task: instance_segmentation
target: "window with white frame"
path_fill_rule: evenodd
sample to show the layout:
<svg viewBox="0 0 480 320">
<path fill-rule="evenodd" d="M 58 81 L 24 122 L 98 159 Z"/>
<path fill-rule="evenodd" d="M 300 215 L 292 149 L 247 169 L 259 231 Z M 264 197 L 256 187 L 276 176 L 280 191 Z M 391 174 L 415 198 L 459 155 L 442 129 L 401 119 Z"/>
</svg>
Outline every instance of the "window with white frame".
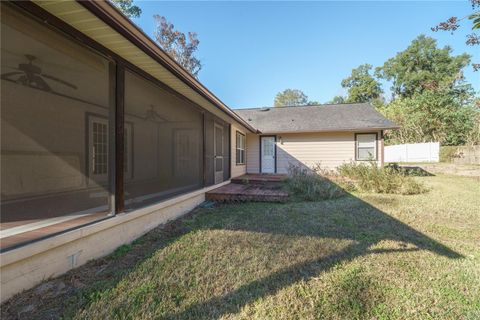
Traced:
<svg viewBox="0 0 480 320">
<path fill-rule="evenodd" d="M 367 133 L 363 134 L 356 134 L 356 160 L 364 161 L 373 160 L 377 160 L 377 134 L 373 133 Z"/>
<path fill-rule="evenodd" d="M 245 135 L 239 132 L 236 132 L 236 163 L 237 165 L 241 165 L 245 164 L 245 139 L 246 141 Z"/>
<path fill-rule="evenodd" d="M 92 116 L 89 119 L 89 152 L 90 172 L 90 176 L 99 182 L 107 181 L 108 175 L 108 118 Z"/>
<path fill-rule="evenodd" d="M 99 116 L 89 115 L 89 153 L 90 173 L 90 177 L 99 182 L 103 182 L 107 181 L 108 175 L 108 168 L 109 164 L 108 155 L 108 129 L 109 127 L 108 118 Z M 132 154 L 132 136 L 133 130 L 132 123 L 125 123 L 124 128 L 124 133 L 125 137 L 124 144 L 124 168 L 125 176 L 127 179 L 131 178 Z"/>
</svg>

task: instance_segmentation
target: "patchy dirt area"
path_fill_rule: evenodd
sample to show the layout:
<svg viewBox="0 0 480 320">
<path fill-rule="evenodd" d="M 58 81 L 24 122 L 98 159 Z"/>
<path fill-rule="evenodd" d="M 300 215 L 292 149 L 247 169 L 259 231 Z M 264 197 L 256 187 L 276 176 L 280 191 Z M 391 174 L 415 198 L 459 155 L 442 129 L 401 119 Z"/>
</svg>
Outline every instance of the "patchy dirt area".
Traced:
<svg viewBox="0 0 480 320">
<path fill-rule="evenodd" d="M 167 245 L 177 237 L 185 233 L 184 220 L 192 217 L 199 210 L 194 210 L 181 218 L 160 226 L 151 231 L 131 244 L 120 247 L 109 256 L 91 261 L 80 267 L 72 270 L 64 275 L 54 279 L 47 280 L 33 288 L 16 295 L 1 305 L 1 319 L 61 319 L 73 312 L 79 306 L 95 298 L 95 288 L 107 288 L 112 287 L 140 263 L 157 250 Z"/>
<path fill-rule="evenodd" d="M 434 163 L 430 164 L 422 163 L 416 164 L 402 164 L 402 167 L 410 168 L 414 167 L 418 167 L 432 174 L 447 174 L 463 176 L 476 177 L 480 178 L 480 165 L 467 165 L 448 163 Z"/>
</svg>

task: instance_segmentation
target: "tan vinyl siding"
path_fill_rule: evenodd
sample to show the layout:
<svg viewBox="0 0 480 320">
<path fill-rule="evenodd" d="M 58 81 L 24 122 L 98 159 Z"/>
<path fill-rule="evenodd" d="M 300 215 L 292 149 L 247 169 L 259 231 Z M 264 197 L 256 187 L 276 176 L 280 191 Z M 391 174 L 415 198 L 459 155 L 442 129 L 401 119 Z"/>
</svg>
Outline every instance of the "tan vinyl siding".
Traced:
<svg viewBox="0 0 480 320">
<path fill-rule="evenodd" d="M 277 139 L 276 145 L 277 151 L 277 173 L 287 173 L 289 164 L 299 165 L 310 169 L 317 164 L 320 164 L 322 168 L 331 169 L 335 169 L 341 164 L 350 162 L 355 160 L 355 132 L 329 132 L 325 133 L 285 133 L 276 135 Z M 258 173 L 260 170 L 259 161 L 260 157 L 259 152 L 259 136 L 251 134 L 247 136 L 247 173 Z M 379 131 L 377 144 L 378 152 L 378 163 L 381 164 L 382 152 L 381 136 Z"/>
<path fill-rule="evenodd" d="M 352 161 L 355 157 L 354 149 L 355 145 L 353 132 L 340 132 L 336 133 L 312 133 L 282 134 L 277 136 L 277 173 L 286 173 L 290 164 L 299 165 L 303 167 L 310 168 L 319 163 L 322 167 L 329 169 L 334 169 L 343 163 Z"/>
<path fill-rule="evenodd" d="M 248 173 L 259 173 L 259 136 L 255 134 L 247 134 L 246 140 L 247 150 L 246 154 L 247 168 L 246 168 Z"/>
<path fill-rule="evenodd" d="M 231 176 L 232 178 L 243 175 L 246 173 L 246 164 L 241 165 L 237 165 L 236 162 L 236 133 L 237 131 L 245 135 L 246 135 L 246 130 L 235 124 L 232 124 L 231 127 Z M 246 155 L 249 152 L 245 151 Z M 245 149 L 248 149 L 247 145 Z M 248 161 L 247 158 L 246 161 Z"/>
</svg>

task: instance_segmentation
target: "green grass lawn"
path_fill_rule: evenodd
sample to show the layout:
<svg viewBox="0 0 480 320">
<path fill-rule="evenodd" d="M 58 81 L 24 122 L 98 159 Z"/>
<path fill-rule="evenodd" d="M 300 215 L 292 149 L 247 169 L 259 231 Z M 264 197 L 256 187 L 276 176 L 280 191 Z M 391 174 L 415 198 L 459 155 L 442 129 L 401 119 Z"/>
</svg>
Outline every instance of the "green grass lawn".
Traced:
<svg viewBox="0 0 480 320">
<path fill-rule="evenodd" d="M 254 203 L 224 205 L 216 208 L 197 209 L 182 220 L 157 229 L 130 245 L 121 247 L 110 257 L 93 261 L 61 278 L 69 289 L 62 295 L 49 299 L 47 294 L 39 297 L 31 313 L 23 313 L 27 318 L 61 316 L 66 318 L 95 319 L 121 318 L 126 319 L 437 319 L 480 319 L 480 188 L 478 179 L 439 175 L 430 177 L 418 177 L 430 190 L 424 194 L 404 196 L 399 195 L 355 194 L 332 200 L 315 202 L 293 202 L 282 204 Z M 11 315 L 36 294 L 34 289 L 7 303 L 2 309 L 3 316 Z"/>
</svg>

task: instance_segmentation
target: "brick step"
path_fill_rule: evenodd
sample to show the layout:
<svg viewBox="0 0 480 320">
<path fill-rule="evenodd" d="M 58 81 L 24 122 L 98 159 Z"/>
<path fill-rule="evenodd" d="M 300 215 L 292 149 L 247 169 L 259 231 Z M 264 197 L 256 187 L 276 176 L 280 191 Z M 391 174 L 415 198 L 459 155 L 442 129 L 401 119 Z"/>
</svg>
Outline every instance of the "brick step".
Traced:
<svg viewBox="0 0 480 320">
<path fill-rule="evenodd" d="M 232 183 L 241 184 L 268 184 L 272 183 L 273 184 L 280 183 L 286 180 L 287 179 L 287 175 L 279 174 L 247 174 L 238 177 L 232 178 L 231 181 Z"/>
<path fill-rule="evenodd" d="M 284 202 L 288 200 L 289 195 L 287 191 L 258 187 L 260 186 L 255 186 L 231 183 L 230 184 L 217 188 L 206 193 L 206 199 L 211 201 L 222 202 Z"/>
</svg>

